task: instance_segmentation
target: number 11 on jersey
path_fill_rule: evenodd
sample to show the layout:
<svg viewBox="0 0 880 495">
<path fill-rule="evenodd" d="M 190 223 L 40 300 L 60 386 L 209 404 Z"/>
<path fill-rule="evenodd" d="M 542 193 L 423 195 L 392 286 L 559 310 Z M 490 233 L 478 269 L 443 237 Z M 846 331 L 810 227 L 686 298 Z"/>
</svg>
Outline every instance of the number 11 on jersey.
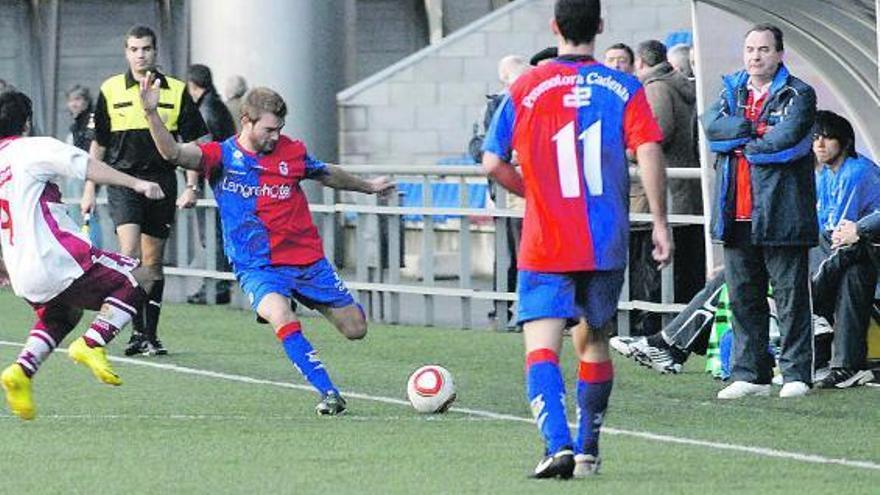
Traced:
<svg viewBox="0 0 880 495">
<path fill-rule="evenodd" d="M 601 119 L 592 124 L 575 139 L 575 121 L 570 122 L 564 126 L 551 138 L 556 144 L 558 169 L 562 198 L 576 198 L 581 196 L 581 183 L 578 171 L 578 156 L 576 147 L 579 140 L 583 145 L 583 170 L 588 192 L 592 196 L 601 196 L 603 192 L 603 185 L 601 165 L 601 157 L 602 153 L 601 144 Z"/>
</svg>

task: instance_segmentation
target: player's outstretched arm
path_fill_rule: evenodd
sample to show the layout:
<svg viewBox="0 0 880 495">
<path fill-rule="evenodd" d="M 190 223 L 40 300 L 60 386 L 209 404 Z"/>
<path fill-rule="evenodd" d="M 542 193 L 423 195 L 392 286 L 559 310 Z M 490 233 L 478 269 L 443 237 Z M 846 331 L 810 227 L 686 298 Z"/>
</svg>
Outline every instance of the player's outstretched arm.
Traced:
<svg viewBox="0 0 880 495">
<path fill-rule="evenodd" d="M 489 151 L 484 151 L 482 165 L 487 174 L 494 179 L 506 189 L 521 197 L 525 197 L 525 191 L 523 179 L 521 175 L 513 165 L 507 162 L 497 155 Z"/>
<path fill-rule="evenodd" d="M 84 186 L 80 204 L 81 212 L 84 215 L 92 213 L 94 211 L 96 204 L 96 188 L 95 183 L 89 180 L 85 180 Z M 99 161 L 103 160 L 107 149 L 103 146 L 99 145 L 97 141 L 93 140 L 90 146 L 89 154 L 91 158 Z"/>
<path fill-rule="evenodd" d="M 103 162 L 90 158 L 87 165 L 86 178 L 94 183 L 126 187 L 131 189 L 143 195 L 149 199 L 157 200 L 164 198 L 164 193 L 158 184 L 151 182 L 139 179 L 114 169 Z"/>
<path fill-rule="evenodd" d="M 396 186 L 395 182 L 384 176 L 366 180 L 348 172 L 336 165 L 327 164 L 327 173 L 316 179 L 326 186 L 334 189 L 347 190 L 383 196 L 390 194 Z"/>
<path fill-rule="evenodd" d="M 661 145 L 655 142 L 647 142 L 642 144 L 637 148 L 636 153 L 641 172 L 641 178 L 652 216 L 653 224 L 653 231 L 652 236 L 654 244 L 653 256 L 661 268 L 669 264 L 672 258 L 674 248 L 672 239 L 669 231 L 666 208 L 666 174 Z"/>
<path fill-rule="evenodd" d="M 159 100 L 159 87 L 160 83 L 150 71 L 140 82 L 140 98 L 150 130 L 151 136 L 163 158 L 174 164 L 190 170 L 199 170 L 202 156 L 201 149 L 194 143 L 178 143 L 164 125 L 157 111 Z"/>
</svg>

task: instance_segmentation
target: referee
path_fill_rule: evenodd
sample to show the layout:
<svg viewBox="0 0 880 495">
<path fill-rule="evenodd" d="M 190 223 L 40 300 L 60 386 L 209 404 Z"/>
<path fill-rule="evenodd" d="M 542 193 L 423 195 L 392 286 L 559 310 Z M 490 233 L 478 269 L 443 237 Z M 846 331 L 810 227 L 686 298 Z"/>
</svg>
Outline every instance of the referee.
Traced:
<svg viewBox="0 0 880 495">
<path fill-rule="evenodd" d="M 175 167 L 161 157 L 152 140 L 139 97 L 139 82 L 149 70 L 156 75 L 161 86 L 158 112 L 169 131 L 179 140 L 194 141 L 207 133 L 205 125 L 183 82 L 156 72 L 157 40 L 154 31 L 148 27 L 137 25 L 127 31 L 124 47 L 129 70 L 109 78 L 101 86 L 94 114 L 95 138 L 90 149 L 91 156 L 131 175 L 159 183 L 165 194 L 165 199 L 156 201 L 143 198 L 124 188 L 108 187 L 110 213 L 115 225 L 121 253 L 139 259 L 154 283 L 147 302 L 133 321 L 133 332 L 125 355 L 162 355 L 168 353 L 158 336 L 157 330 L 164 287 L 163 260 L 164 247 L 174 221 L 177 178 Z M 83 214 L 93 212 L 95 205 L 95 184 L 87 180 L 83 193 L 81 208 Z M 186 186 L 197 191 L 197 181 Z"/>
</svg>

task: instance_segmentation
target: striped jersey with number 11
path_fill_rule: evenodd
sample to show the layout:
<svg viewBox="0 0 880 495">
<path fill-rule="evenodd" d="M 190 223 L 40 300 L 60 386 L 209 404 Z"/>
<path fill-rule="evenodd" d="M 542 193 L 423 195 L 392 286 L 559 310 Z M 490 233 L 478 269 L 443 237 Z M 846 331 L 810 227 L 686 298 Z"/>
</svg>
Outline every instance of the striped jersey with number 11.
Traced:
<svg viewBox="0 0 880 495">
<path fill-rule="evenodd" d="M 625 149 L 636 150 L 642 143 L 662 141 L 662 133 L 654 118 L 641 85 L 636 78 L 599 64 L 590 57 L 562 56 L 525 74 L 518 79 L 496 113 L 484 144 L 484 150 L 501 157 L 509 156 L 512 148 L 521 167 L 526 193 L 526 209 L 518 261 L 519 269 L 542 272 L 568 272 L 624 269 L 627 260 L 629 176 Z"/>
</svg>

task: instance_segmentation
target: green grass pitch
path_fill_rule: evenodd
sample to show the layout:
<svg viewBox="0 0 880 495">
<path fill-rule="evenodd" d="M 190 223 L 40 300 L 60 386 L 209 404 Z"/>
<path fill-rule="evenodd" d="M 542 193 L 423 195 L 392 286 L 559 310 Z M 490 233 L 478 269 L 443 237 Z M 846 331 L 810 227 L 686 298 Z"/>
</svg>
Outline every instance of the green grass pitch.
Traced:
<svg viewBox="0 0 880 495">
<path fill-rule="evenodd" d="M 720 385 L 701 373 L 702 359 L 692 359 L 681 376 L 662 376 L 617 358 L 615 388 L 602 443 L 603 473 L 595 478 L 563 482 L 526 480 L 526 475 L 540 457 L 541 445 L 533 423 L 453 411 L 441 416 L 421 416 L 404 404 L 350 397 L 350 414 L 335 418 L 316 417 L 313 408 L 318 398 L 313 392 L 269 383 L 304 383 L 284 356 L 269 328 L 255 323 L 248 312 L 168 304 L 163 312 L 162 335 L 171 355 L 137 360 L 261 380 L 250 382 L 122 362 L 113 364 L 125 383 L 117 389 L 97 383 L 85 368 L 75 366 L 61 351 L 46 363 L 34 383 L 38 417 L 26 423 L 10 415 L 4 405 L 0 416 L 0 493 L 183 493 L 187 494 L 264 493 L 491 493 L 506 494 L 538 492 L 622 494 L 745 493 L 878 493 L 880 482 L 880 389 L 864 388 L 832 392 L 820 391 L 804 398 L 782 401 L 777 396 L 722 403 L 712 400 Z M 524 395 L 521 335 L 373 324 L 365 341 L 348 343 L 322 320 L 304 319 L 304 327 L 342 391 L 404 400 L 406 379 L 420 364 L 441 363 L 453 372 L 459 396 L 456 406 L 523 418 L 529 415 Z M 7 291 L 0 291 L 0 341 L 23 342 L 33 319 L 29 307 Z M 825 463 L 720 448 L 719 443 L 859 462 L 863 465 Z M 643 432 L 713 443 L 699 446 L 629 434 Z M 575 372 L 569 344 L 562 361 L 571 391 Z M 18 348 L 0 344 L 2 366 L 13 361 Z M 111 346 L 111 354 L 120 356 L 127 332 Z"/>
</svg>

